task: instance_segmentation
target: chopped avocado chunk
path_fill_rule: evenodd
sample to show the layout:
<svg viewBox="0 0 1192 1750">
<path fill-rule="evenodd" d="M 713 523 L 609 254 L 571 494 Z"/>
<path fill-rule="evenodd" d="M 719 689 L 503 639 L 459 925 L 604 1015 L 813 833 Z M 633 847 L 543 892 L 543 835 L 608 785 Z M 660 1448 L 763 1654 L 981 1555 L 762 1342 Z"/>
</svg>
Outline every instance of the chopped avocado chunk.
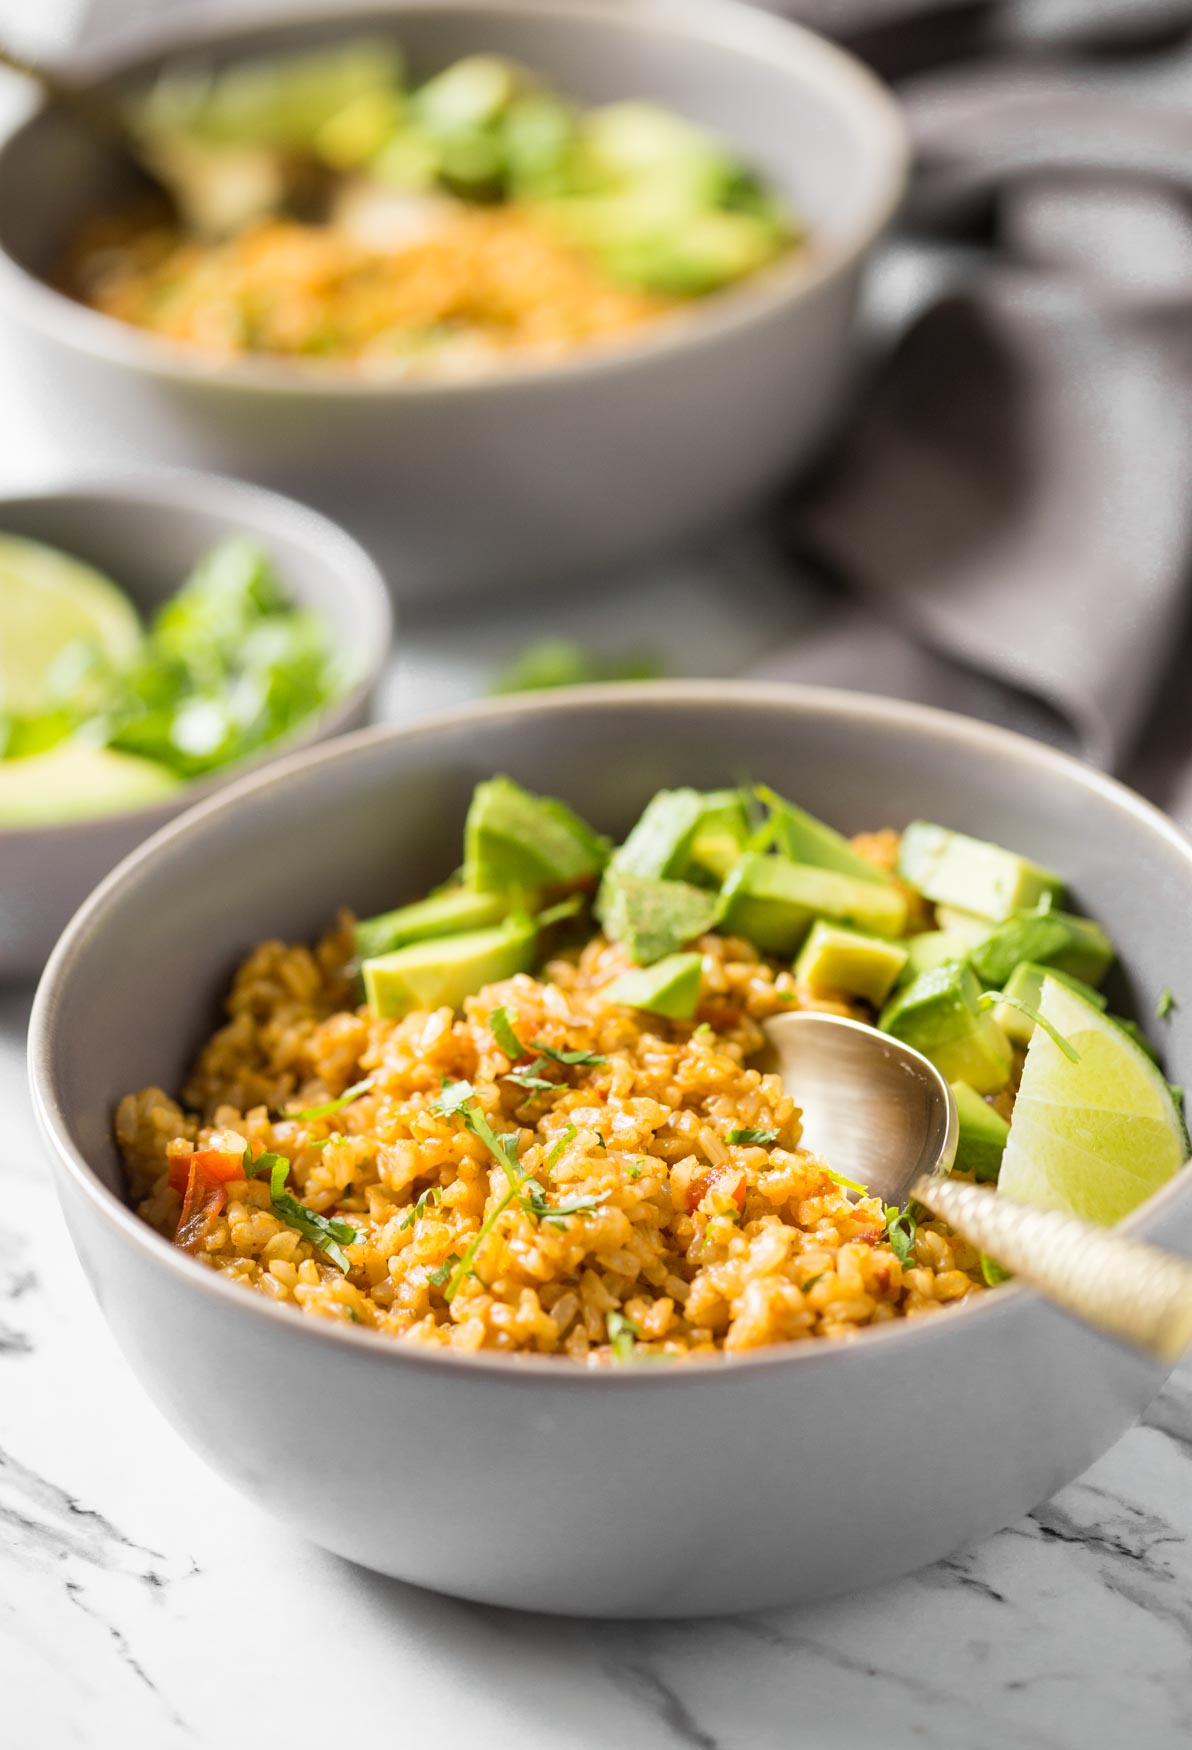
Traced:
<svg viewBox="0 0 1192 1750">
<path fill-rule="evenodd" d="M 861 997 L 880 1007 L 907 963 L 907 947 L 893 941 L 863 934 L 820 920 L 815 923 L 796 961 L 794 971 L 798 981 L 816 992 L 840 992 Z"/>
<path fill-rule="evenodd" d="M 1013 1063 L 1010 1041 L 991 1015 L 980 1007 L 981 986 L 968 964 L 952 962 L 922 974 L 892 999 L 880 1017 L 880 1027 L 925 1054 L 948 1079 L 968 1082 L 978 1094 L 998 1092 L 1009 1080 Z"/>
<path fill-rule="evenodd" d="M 745 845 L 749 832 L 743 798 L 738 791 L 701 792 L 686 788 L 657 792 L 626 839 L 610 860 L 613 868 L 629 874 L 649 878 L 673 878 L 705 881 L 710 877 L 719 883 L 732 867 Z"/>
<path fill-rule="evenodd" d="M 399 1017 L 415 1010 L 433 1010 L 443 1006 L 460 1007 L 464 999 L 487 985 L 533 969 L 537 952 L 538 930 L 533 920 L 513 917 L 494 927 L 411 943 L 392 952 L 364 961 L 362 971 L 368 1005 L 378 1016 Z"/>
<path fill-rule="evenodd" d="M 862 880 L 888 884 L 891 878 L 876 864 L 860 855 L 843 835 L 784 799 L 765 785 L 756 787 L 756 795 L 768 807 L 773 846 L 793 861 L 831 870 Z"/>
<path fill-rule="evenodd" d="M 648 967 L 633 969 L 622 974 L 600 992 L 604 1000 L 675 1019 L 691 1019 L 699 1003 L 702 957 L 698 952 L 672 954 Z"/>
<path fill-rule="evenodd" d="M 994 1006 L 993 1017 L 1013 1043 L 1026 1046 L 1034 1033 L 1035 1023 L 1029 1013 L 1013 1004 L 1022 1003 L 1028 1008 L 1038 1008 L 1045 977 L 1053 977 L 1067 985 L 1095 1006 L 1103 1010 L 1108 1006 L 1105 997 L 1092 987 L 1050 965 L 1024 962 L 1016 966 L 1005 983 L 1004 994 L 1015 1002 L 1000 1002 Z"/>
<path fill-rule="evenodd" d="M 501 776 L 479 784 L 474 792 L 465 827 L 465 862 L 467 885 L 481 891 L 574 886 L 591 880 L 601 871 L 608 857 L 609 842 L 594 831 L 562 801 L 531 794 L 509 778 Z"/>
<path fill-rule="evenodd" d="M 685 882 L 643 878 L 611 868 L 605 874 L 596 903 L 595 912 L 609 938 L 624 946 L 639 966 L 658 961 L 715 926 L 719 915 L 720 897 Z"/>
<path fill-rule="evenodd" d="M 785 957 L 796 952 L 817 915 L 881 935 L 898 936 L 906 925 L 907 906 L 906 897 L 896 886 L 856 879 L 842 873 L 793 862 L 790 858 L 749 852 L 740 859 L 722 889 L 724 908 L 722 922 L 725 933 L 744 936 L 763 951 Z"/>
<path fill-rule="evenodd" d="M 984 941 L 997 927 L 996 920 L 957 907 L 942 905 L 936 905 L 936 920 L 939 927 L 964 942 L 966 951 Z"/>
<path fill-rule="evenodd" d="M 496 56 L 478 54 L 459 59 L 418 88 L 412 101 L 417 121 L 434 137 L 448 137 L 482 128 L 499 118 L 514 97 L 518 84 L 518 69 L 510 62 Z"/>
<path fill-rule="evenodd" d="M 170 798 L 182 787 L 181 780 L 163 765 L 149 759 L 75 740 L 61 742 L 47 751 L 12 760 L 0 759 L 0 827 L 30 827 L 52 824 L 143 807 Z"/>
<path fill-rule="evenodd" d="M 483 928 L 500 923 L 511 911 L 511 900 L 506 894 L 477 892 L 463 887 L 458 887 L 357 923 L 355 931 L 356 954 L 362 960 L 385 954 L 411 943 Z"/>
<path fill-rule="evenodd" d="M 1103 929 L 1093 921 L 1057 910 L 1020 913 L 999 925 L 969 953 L 972 966 L 984 983 L 994 989 L 1003 988 L 1016 967 L 1023 963 L 1044 964 L 1089 984 L 1098 985 L 1107 973 L 1114 958 L 1113 946 Z"/>
<path fill-rule="evenodd" d="M 1031 908 L 1049 894 L 1058 904 L 1065 890 L 1061 877 L 1014 852 L 925 821 L 915 821 L 902 834 L 899 857 L 899 875 L 931 900 L 1001 921 L 1017 911 Z"/>
<path fill-rule="evenodd" d="M 959 1121 L 959 1137 L 955 1165 L 957 1170 L 970 1173 L 979 1181 L 996 1180 L 1010 1125 L 968 1083 L 957 1081 L 951 1084 Z"/>
<path fill-rule="evenodd" d="M 904 944 L 907 954 L 907 963 L 903 977 L 906 982 L 922 973 L 953 961 L 965 961 L 970 945 L 963 935 L 951 930 L 940 929 L 921 933 L 906 939 Z"/>
</svg>

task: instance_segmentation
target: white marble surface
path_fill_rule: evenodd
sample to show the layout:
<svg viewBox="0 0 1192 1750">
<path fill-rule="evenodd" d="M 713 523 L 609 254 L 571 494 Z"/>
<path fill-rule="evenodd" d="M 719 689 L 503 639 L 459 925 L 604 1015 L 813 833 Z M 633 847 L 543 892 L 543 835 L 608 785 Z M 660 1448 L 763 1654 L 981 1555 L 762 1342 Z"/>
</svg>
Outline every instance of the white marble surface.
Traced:
<svg viewBox="0 0 1192 1750">
<path fill-rule="evenodd" d="M 1179 1373 L 1142 1423 L 1076 1485 L 989 1543 L 876 1593 L 806 1610 L 704 1624 L 600 1625 L 548 1621 L 455 1603 L 368 1575 L 294 1537 L 208 1472 L 172 1433 L 128 1373 L 83 1282 L 52 1195 L 25 1088 L 23 1041 L 31 992 L 0 990 L 0 1746 L 233 1750 L 242 1745 L 482 1743 L 489 1750 L 552 1750 L 617 1745 L 632 1750 L 860 1750 L 870 1747 L 1176 1750 L 1192 1741 L 1192 1367 Z M 550 627 L 598 638 L 610 649 L 666 642 L 673 672 L 736 672 L 796 624 L 796 609 L 747 533 L 694 561 L 621 583 L 551 614 Z M 544 626 L 541 604 L 522 603 L 448 622 L 408 626 L 382 701 L 385 716 L 407 716 L 482 689 L 495 664 Z M 20 389 L 16 338 L 0 330 L 0 491 L 87 456 L 72 433 L 48 430 Z M 0 0 L 0 27 L 35 23 L 48 39 L 78 6 L 69 0 Z"/>
</svg>

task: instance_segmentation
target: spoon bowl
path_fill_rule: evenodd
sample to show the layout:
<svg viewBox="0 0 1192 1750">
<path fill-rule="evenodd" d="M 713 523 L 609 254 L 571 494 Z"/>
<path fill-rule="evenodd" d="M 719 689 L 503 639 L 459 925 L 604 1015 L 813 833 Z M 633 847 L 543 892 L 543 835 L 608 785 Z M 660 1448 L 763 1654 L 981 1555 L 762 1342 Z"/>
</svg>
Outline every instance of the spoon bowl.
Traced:
<svg viewBox="0 0 1192 1750">
<path fill-rule="evenodd" d="M 954 1163 L 958 1140 L 958 1113 L 947 1080 L 929 1060 L 913 1048 L 861 1021 L 808 1010 L 773 1017 L 765 1026 L 770 1057 L 763 1067 L 774 1071 L 803 1109 L 803 1145 L 886 1203 L 902 1206 L 919 1178 L 948 1175 Z"/>
</svg>

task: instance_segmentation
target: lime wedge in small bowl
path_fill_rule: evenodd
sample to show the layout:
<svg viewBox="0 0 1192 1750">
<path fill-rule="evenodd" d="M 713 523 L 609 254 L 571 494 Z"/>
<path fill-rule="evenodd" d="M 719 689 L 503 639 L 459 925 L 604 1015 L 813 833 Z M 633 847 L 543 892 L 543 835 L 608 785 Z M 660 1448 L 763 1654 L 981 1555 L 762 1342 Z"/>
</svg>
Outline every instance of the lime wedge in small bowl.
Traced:
<svg viewBox="0 0 1192 1750">
<path fill-rule="evenodd" d="M 95 569 L 37 542 L 14 536 L 0 534 L 0 710 L 33 715 L 50 705 L 50 674 L 64 647 L 81 640 L 90 642 L 107 661 L 119 668 L 135 657 L 142 637 L 137 611 L 121 590 Z"/>
<path fill-rule="evenodd" d="M 1021 1202 L 1071 1213 L 1101 1225 L 1114 1225 L 1169 1180 L 1188 1159 L 1188 1136 L 1173 1094 L 1158 1067 L 1117 1022 L 1058 980 L 1044 980 L 1038 1012 L 1078 1055 L 1073 1063 L 1043 1026 L 1036 1026 L 1029 1046 L 999 1176 L 999 1191 Z"/>
</svg>

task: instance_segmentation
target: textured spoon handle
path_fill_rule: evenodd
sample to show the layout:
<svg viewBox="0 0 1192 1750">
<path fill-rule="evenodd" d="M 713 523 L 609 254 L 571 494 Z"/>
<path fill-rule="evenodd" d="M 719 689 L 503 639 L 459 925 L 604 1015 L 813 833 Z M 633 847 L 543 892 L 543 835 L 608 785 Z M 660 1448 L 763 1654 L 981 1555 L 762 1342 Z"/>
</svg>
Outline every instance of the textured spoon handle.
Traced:
<svg viewBox="0 0 1192 1750">
<path fill-rule="evenodd" d="M 1064 1310 L 1170 1363 L 1192 1346 L 1192 1264 L 1177 1256 L 1060 1213 L 1028 1207 L 983 1188 L 957 1181 L 921 1177 L 910 1194 L 967 1241 L 990 1255 L 1003 1267 L 1033 1284 Z"/>
</svg>

